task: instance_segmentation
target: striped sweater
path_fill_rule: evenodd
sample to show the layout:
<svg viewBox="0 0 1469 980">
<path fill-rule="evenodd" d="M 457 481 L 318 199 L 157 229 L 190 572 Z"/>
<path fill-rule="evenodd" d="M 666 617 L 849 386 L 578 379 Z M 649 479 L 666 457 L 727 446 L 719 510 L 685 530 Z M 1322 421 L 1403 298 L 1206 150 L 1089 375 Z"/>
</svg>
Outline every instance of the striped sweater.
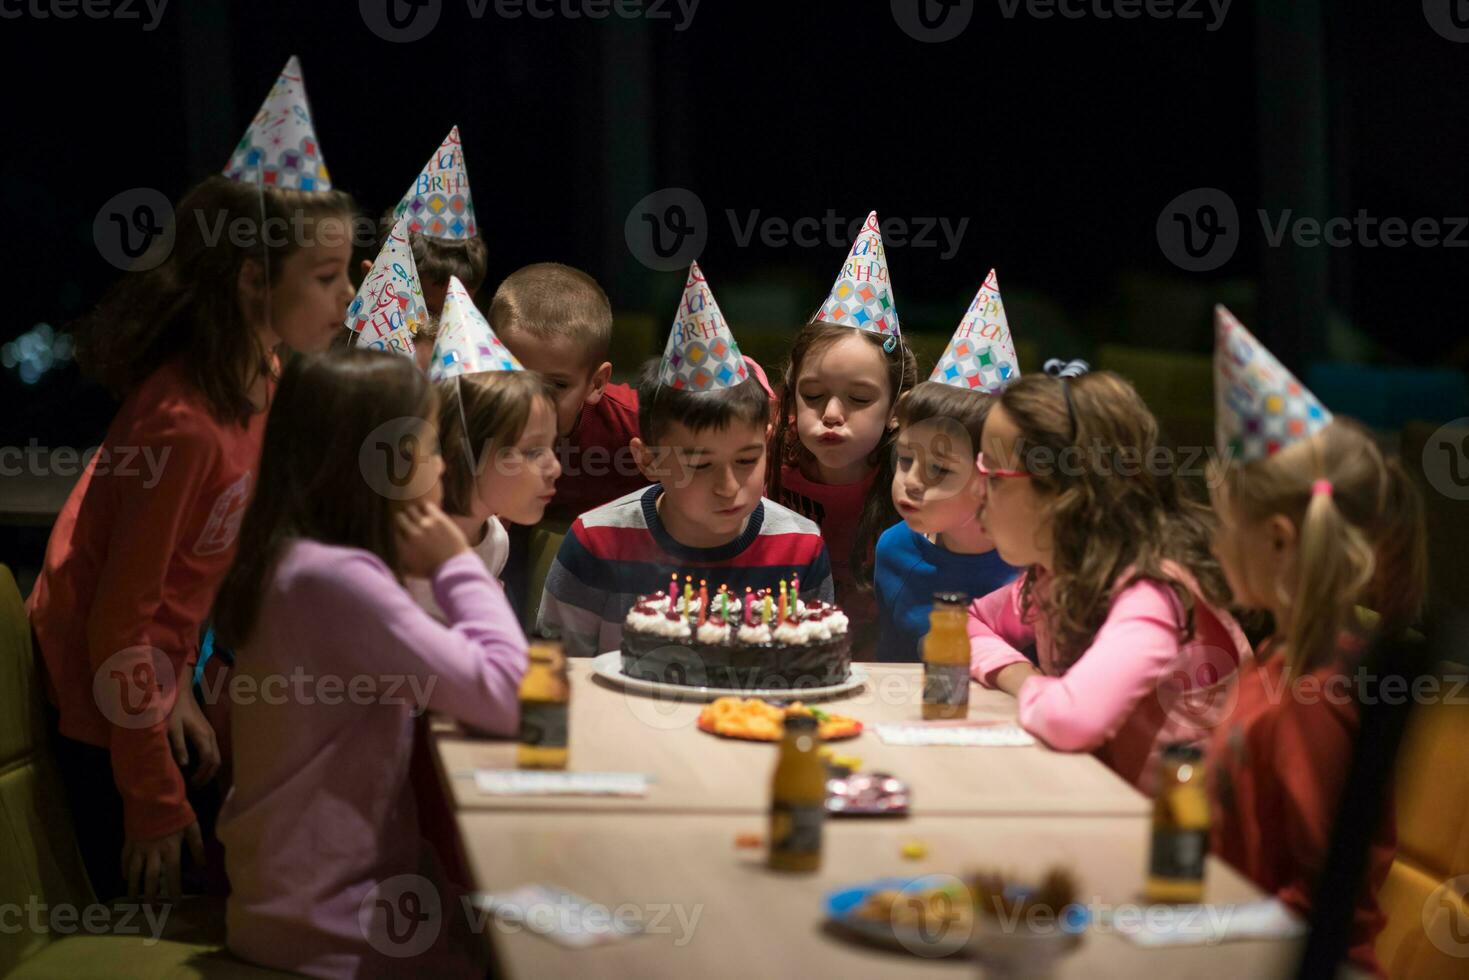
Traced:
<svg viewBox="0 0 1469 980">
<path fill-rule="evenodd" d="M 589 656 L 619 648 L 624 619 L 638 597 L 666 588 L 672 573 L 707 578 L 712 585 L 726 583 L 734 594 L 741 595 L 745 588 L 770 588 L 798 573 L 803 597 L 833 600 L 831 570 L 825 545 L 816 524 L 765 498 L 750 516 L 743 534 L 727 544 L 712 548 L 692 548 L 675 541 L 664 528 L 655 506 L 663 487 L 655 484 L 585 513 L 573 523 L 548 574 L 540 608 L 538 633 L 560 637 L 568 656 Z"/>
</svg>

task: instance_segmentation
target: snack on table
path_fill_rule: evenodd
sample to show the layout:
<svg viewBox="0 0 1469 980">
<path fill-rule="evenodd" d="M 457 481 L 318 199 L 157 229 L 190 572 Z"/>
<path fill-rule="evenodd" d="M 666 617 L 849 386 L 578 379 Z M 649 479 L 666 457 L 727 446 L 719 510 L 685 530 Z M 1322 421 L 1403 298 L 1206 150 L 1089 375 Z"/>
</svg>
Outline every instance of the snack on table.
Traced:
<svg viewBox="0 0 1469 980">
<path fill-rule="evenodd" d="M 956 929 L 966 935 L 973 922 L 974 905 L 969 891 L 957 882 L 949 886 L 921 890 L 885 889 L 873 892 L 853 914 L 858 919 L 881 924 L 889 924 L 894 930 L 918 932 L 925 936 L 948 936 Z"/>
<path fill-rule="evenodd" d="M 727 737 L 763 741 L 778 741 L 784 733 L 784 719 L 788 714 L 814 715 L 818 722 L 818 732 L 823 740 L 854 737 L 862 731 L 861 721 L 831 713 L 796 702 L 782 707 L 760 699 L 748 699 L 729 696 L 719 698 L 704 707 L 698 719 L 698 728 L 709 733 Z"/>
<path fill-rule="evenodd" d="M 846 681 L 851 663 L 847 616 L 832 603 L 800 600 L 798 580 L 775 590 L 746 591 L 740 597 L 724 586 L 712 587 L 687 575 L 680 591 L 675 574 L 670 591 L 639 597 L 625 619 L 621 647 L 623 672 L 630 677 L 678 685 L 744 689 L 828 686 Z"/>
</svg>

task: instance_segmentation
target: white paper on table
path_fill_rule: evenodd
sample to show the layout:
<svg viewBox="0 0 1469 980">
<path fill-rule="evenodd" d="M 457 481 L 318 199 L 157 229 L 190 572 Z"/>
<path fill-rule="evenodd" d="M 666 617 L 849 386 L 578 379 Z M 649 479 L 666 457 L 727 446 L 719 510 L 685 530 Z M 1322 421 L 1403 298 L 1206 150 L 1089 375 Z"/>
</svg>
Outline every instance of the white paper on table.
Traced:
<svg viewBox="0 0 1469 980">
<path fill-rule="evenodd" d="M 500 796 L 545 795 L 646 796 L 650 779 L 645 773 L 559 771 L 547 770 L 498 770 L 476 769 L 473 776 L 479 793 Z"/>
<path fill-rule="evenodd" d="M 1016 724 L 973 722 L 958 724 L 949 723 L 927 724 L 878 724 L 874 727 L 879 737 L 885 744 L 906 746 L 1027 746 L 1035 744 L 1035 739 Z"/>
<path fill-rule="evenodd" d="M 529 884 L 501 894 L 474 893 L 470 901 L 475 907 L 491 912 L 504 921 L 516 923 L 561 945 L 571 948 L 583 948 L 607 943 L 643 932 L 641 921 L 631 921 L 605 906 L 557 886 Z"/>
<path fill-rule="evenodd" d="M 1276 898 L 1233 904 L 1192 904 L 1133 907 L 1099 915 L 1094 927 L 1110 928 L 1140 947 L 1153 947 L 1188 945 L 1211 945 L 1227 941 L 1294 938 L 1305 934 L 1307 927 Z"/>
</svg>

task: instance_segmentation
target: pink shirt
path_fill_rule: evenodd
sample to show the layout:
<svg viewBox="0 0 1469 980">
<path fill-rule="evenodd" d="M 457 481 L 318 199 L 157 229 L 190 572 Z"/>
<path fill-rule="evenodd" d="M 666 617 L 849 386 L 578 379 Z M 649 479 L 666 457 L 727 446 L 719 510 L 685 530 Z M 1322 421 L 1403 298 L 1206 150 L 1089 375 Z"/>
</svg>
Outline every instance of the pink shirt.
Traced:
<svg viewBox="0 0 1469 980">
<path fill-rule="evenodd" d="M 218 829 L 233 890 L 228 903 L 227 930 L 230 950 L 257 963 L 318 976 L 483 975 L 468 953 L 450 951 L 450 934 L 465 921 L 462 907 L 426 862 L 408 780 L 415 715 L 430 707 L 493 734 L 511 735 L 518 727 L 518 687 L 527 665 L 527 644 L 501 588 L 476 554 L 464 553 L 443 563 L 432 578 L 434 594 L 450 625 L 441 625 L 415 603 L 379 558 L 365 551 L 300 539 L 287 547 L 266 587 L 252 637 L 239 651 L 231 684 L 235 783 L 220 815 Z"/>
<path fill-rule="evenodd" d="M 1093 751 L 1120 775 L 1151 796 L 1160 749 L 1172 742 L 1200 742 L 1228 714 L 1237 668 L 1252 659 L 1248 643 L 1233 617 L 1205 602 L 1192 578 L 1177 568 L 1168 569 L 1194 593 L 1194 634 L 1180 641 L 1185 615 L 1171 589 L 1151 580 L 1136 581 L 1117 594 L 1091 645 L 1068 669 L 1061 670 L 1049 624 L 1040 619 L 1027 623 L 1019 606 L 1023 577 L 973 602 L 968 620 L 972 676 L 986 687 L 995 687 L 995 674 L 1010 664 L 1029 662 L 1019 650 L 1034 643 L 1041 673 L 1026 680 L 1017 696 L 1021 727 L 1060 751 Z"/>
</svg>

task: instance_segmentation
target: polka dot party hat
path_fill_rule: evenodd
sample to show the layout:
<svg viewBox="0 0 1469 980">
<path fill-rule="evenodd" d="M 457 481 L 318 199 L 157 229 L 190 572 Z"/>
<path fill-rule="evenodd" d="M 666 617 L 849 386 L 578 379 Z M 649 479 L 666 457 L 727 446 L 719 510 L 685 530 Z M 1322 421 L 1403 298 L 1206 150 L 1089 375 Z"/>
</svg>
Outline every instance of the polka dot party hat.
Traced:
<svg viewBox="0 0 1469 980">
<path fill-rule="evenodd" d="M 854 242 L 844 265 L 829 294 L 816 316 L 818 320 L 836 323 L 896 338 L 901 335 L 878 218 L 876 211 L 869 214 Z"/>
<path fill-rule="evenodd" d="M 929 380 L 965 389 L 996 395 L 1010 382 L 1020 376 L 1016 352 L 998 287 L 996 272 L 992 268 L 971 303 Z"/>
<path fill-rule="evenodd" d="M 298 58 L 292 55 L 236 147 L 223 172 L 230 180 L 259 186 L 320 192 L 332 190 L 332 184 L 316 138 Z"/>
<path fill-rule="evenodd" d="M 748 377 L 748 370 L 739 348 L 697 262 L 691 263 L 685 287 L 670 332 L 659 373 L 659 383 L 673 388 L 694 391 L 716 390 L 738 385 Z"/>
<path fill-rule="evenodd" d="M 479 372 L 525 370 L 520 363 L 498 337 L 475 305 L 461 281 L 455 276 L 451 276 L 439 323 L 439 331 L 427 373 L 431 382 Z"/>
<path fill-rule="evenodd" d="M 1245 463 L 1269 457 L 1291 443 L 1310 437 L 1332 421 L 1333 415 L 1222 305 L 1215 307 L 1216 344 L 1214 357 L 1216 424 L 1217 450 Z"/>
<path fill-rule="evenodd" d="M 439 239 L 462 240 L 475 237 L 478 232 L 460 134 L 456 124 L 450 131 L 395 209 L 395 217 L 408 216 L 408 231 Z"/>
</svg>

